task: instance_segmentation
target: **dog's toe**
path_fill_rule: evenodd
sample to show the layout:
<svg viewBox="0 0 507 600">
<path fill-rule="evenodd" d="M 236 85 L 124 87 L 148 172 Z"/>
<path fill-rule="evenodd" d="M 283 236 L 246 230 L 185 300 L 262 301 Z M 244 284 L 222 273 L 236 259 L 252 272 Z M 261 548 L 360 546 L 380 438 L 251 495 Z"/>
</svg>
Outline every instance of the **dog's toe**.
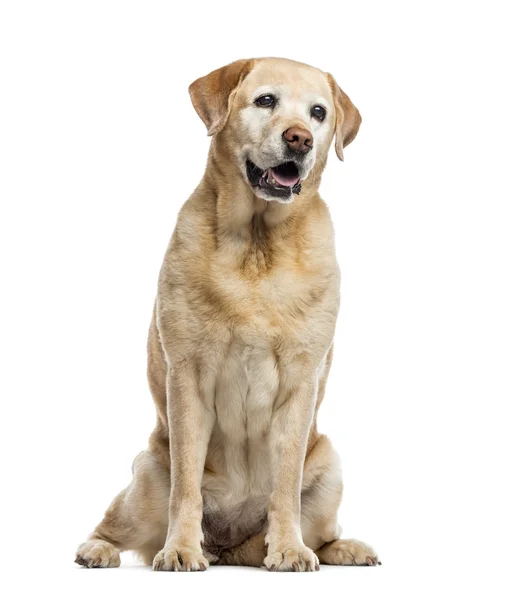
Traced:
<svg viewBox="0 0 507 600">
<path fill-rule="evenodd" d="M 90 540 L 80 545 L 77 551 L 76 556 L 75 563 L 81 566 L 89 568 L 114 568 L 120 566 L 120 554 L 118 549 L 110 543 L 103 540 Z"/>
<path fill-rule="evenodd" d="M 368 545 L 357 540 L 351 539 L 346 540 L 338 539 L 327 544 L 322 548 L 318 552 L 321 562 L 331 565 L 368 566 L 375 566 L 379 563 L 378 558 L 374 550 Z"/>
</svg>

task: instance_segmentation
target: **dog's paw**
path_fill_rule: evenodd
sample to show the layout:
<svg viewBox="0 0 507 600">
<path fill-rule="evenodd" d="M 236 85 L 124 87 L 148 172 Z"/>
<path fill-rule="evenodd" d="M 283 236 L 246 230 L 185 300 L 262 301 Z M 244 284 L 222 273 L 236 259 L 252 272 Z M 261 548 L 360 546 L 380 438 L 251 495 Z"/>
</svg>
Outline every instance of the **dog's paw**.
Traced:
<svg viewBox="0 0 507 600">
<path fill-rule="evenodd" d="M 118 549 L 110 543 L 103 540 L 89 540 L 80 545 L 76 553 L 75 563 L 85 567 L 92 568 L 98 567 L 103 568 L 112 568 L 120 566 L 120 554 Z"/>
<path fill-rule="evenodd" d="M 264 561 L 265 566 L 271 571 L 319 571 L 319 561 L 315 553 L 309 548 L 305 546 L 289 547 L 283 551 L 278 551 L 268 554 Z"/>
<path fill-rule="evenodd" d="M 164 548 L 154 557 L 153 568 L 156 571 L 205 571 L 209 565 L 208 561 L 199 549 L 188 547 L 177 547 L 169 546 Z"/>
<path fill-rule="evenodd" d="M 352 539 L 344 540 L 338 539 L 327 544 L 318 552 L 322 563 L 333 565 L 374 566 L 380 563 L 374 550 L 366 544 L 360 541 Z"/>
</svg>

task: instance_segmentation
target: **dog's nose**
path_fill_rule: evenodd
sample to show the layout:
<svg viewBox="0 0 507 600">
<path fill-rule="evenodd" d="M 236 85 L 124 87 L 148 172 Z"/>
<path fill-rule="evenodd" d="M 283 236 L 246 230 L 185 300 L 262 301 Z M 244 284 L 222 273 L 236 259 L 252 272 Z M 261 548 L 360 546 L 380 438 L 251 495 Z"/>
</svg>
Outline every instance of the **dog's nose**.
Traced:
<svg viewBox="0 0 507 600">
<path fill-rule="evenodd" d="M 311 132 L 301 127 L 292 127 L 283 132 L 283 137 L 290 148 L 296 152 L 305 154 L 313 148 L 313 138 Z"/>
</svg>

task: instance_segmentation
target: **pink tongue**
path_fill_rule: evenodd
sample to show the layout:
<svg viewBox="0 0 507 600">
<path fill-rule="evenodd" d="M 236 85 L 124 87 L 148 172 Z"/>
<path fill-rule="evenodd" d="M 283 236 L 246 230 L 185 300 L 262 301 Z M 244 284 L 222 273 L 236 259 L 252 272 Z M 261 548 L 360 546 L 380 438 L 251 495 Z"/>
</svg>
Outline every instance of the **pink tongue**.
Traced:
<svg viewBox="0 0 507 600">
<path fill-rule="evenodd" d="M 292 187 L 297 184 L 299 180 L 299 176 L 288 176 L 282 175 L 278 173 L 273 169 L 269 169 L 270 173 L 276 182 L 283 186 L 288 187 Z"/>
</svg>

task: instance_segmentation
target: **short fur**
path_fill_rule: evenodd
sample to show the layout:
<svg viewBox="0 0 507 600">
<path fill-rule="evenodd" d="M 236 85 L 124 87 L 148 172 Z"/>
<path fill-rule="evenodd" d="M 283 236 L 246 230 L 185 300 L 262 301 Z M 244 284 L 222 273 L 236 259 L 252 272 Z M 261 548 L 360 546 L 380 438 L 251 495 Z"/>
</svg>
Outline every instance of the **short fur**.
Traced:
<svg viewBox="0 0 507 600">
<path fill-rule="evenodd" d="M 103 520 L 78 551 L 76 562 L 86 566 L 114 567 L 120 564 L 119 551 L 135 550 L 157 570 L 203 570 L 210 564 L 266 566 L 271 570 L 317 570 L 319 564 L 377 564 L 376 552 L 359 540 L 342 540 L 336 514 L 343 494 L 339 459 L 328 439 L 317 431 L 316 419 L 332 360 L 332 344 L 339 303 L 339 277 L 329 211 L 317 192 L 333 135 L 337 155 L 343 160 L 343 148 L 355 138 L 361 119 L 358 111 L 329 74 L 303 64 L 281 59 L 240 60 L 194 82 L 190 87 L 191 102 L 213 137 L 204 178 L 181 210 L 161 270 L 148 343 L 148 380 L 157 411 L 157 423 L 146 450 L 134 460 L 132 483 L 114 499 Z M 291 126 L 306 127 L 312 134 L 315 143 L 302 168 L 302 189 L 299 197 L 284 203 L 271 200 L 250 185 L 243 170 L 246 155 L 259 164 L 285 151 L 280 134 Z M 257 107 L 254 95 L 274 90 L 281 97 L 277 111 Z M 329 110 L 322 124 L 311 117 L 307 106 L 316 100 Z"/>
</svg>

